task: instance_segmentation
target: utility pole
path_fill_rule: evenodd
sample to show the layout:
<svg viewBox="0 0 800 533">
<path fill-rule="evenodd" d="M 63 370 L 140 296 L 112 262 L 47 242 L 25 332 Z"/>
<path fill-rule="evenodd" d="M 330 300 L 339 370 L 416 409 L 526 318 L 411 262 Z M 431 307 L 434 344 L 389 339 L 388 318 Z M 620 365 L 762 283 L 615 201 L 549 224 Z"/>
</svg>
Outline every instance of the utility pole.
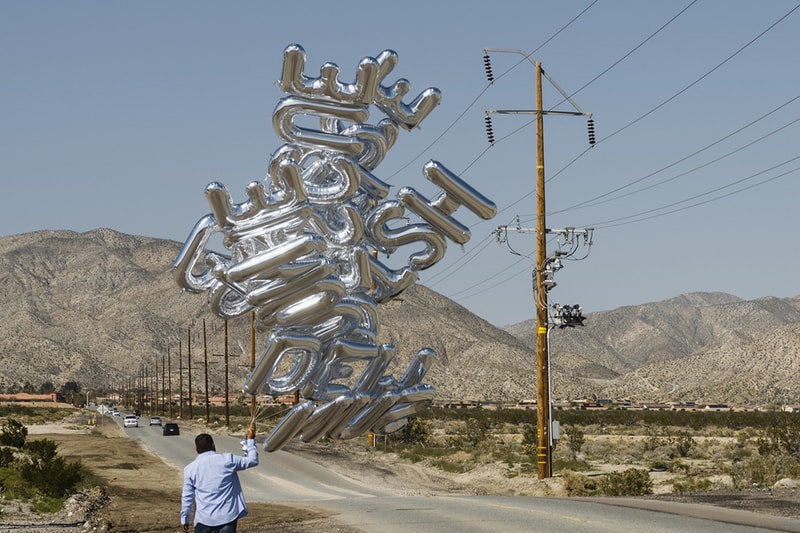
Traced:
<svg viewBox="0 0 800 533">
<path fill-rule="evenodd" d="M 172 390 L 172 384 L 171 361 L 171 355 L 168 346 L 167 353 L 167 365 L 168 369 L 167 373 L 168 385 L 168 395 L 167 399 L 169 411 L 169 415 L 170 419 L 174 418 L 174 412 L 172 398 L 173 397 Z"/>
<path fill-rule="evenodd" d="M 225 374 L 224 378 L 225 400 L 225 413 L 226 427 L 230 426 L 229 392 L 229 359 L 228 336 L 228 322 L 226 318 L 224 322 L 224 368 Z"/>
<path fill-rule="evenodd" d="M 210 423 L 209 389 L 208 380 L 208 358 L 207 343 L 206 322 L 203 318 L 203 345 L 204 357 L 205 379 L 205 402 L 206 424 Z"/>
<path fill-rule="evenodd" d="M 183 420 L 183 406 L 184 402 L 183 389 L 183 374 L 182 351 L 182 347 L 180 339 L 179 341 L 179 418 Z"/>
<path fill-rule="evenodd" d="M 548 327 L 547 302 L 546 292 L 542 290 L 542 274 L 546 257 L 545 188 L 544 153 L 543 110 L 541 64 L 538 60 L 535 64 L 536 104 L 536 138 L 537 142 L 536 157 L 536 214 L 536 301 L 537 333 L 536 338 L 537 372 L 537 471 L 539 479 L 551 477 L 551 447 L 550 433 L 551 429 L 549 383 L 549 358 L 547 338 Z"/>
<path fill-rule="evenodd" d="M 594 145 L 594 132 L 591 114 L 583 113 L 572 100 L 543 70 L 540 62 L 531 60 L 530 55 L 516 49 L 484 49 L 484 65 L 489 83 L 495 83 L 488 51 L 517 53 L 521 55 L 533 65 L 535 70 L 535 110 L 486 110 L 486 131 L 489 141 L 493 145 L 495 141 L 490 114 L 535 114 L 536 130 L 536 222 L 535 232 L 536 241 L 534 293 L 536 321 L 536 368 L 537 390 L 537 471 L 539 480 L 552 476 L 552 417 L 550 391 L 550 366 L 548 334 L 549 330 L 547 290 L 553 285 L 546 285 L 545 273 L 548 263 L 546 246 L 548 231 L 546 225 L 544 145 L 544 114 L 581 115 L 589 115 L 589 144 Z M 543 76 L 576 108 L 576 112 L 552 111 L 545 111 L 543 104 L 542 81 Z M 495 234 L 500 235 L 500 227 Z"/>
<path fill-rule="evenodd" d="M 165 357 L 162 353 L 161 363 L 162 361 L 161 367 L 162 371 L 161 380 L 161 394 L 160 396 L 162 400 L 161 407 L 161 415 L 164 416 L 166 415 L 166 405 L 164 402 L 163 404 L 166 393 L 166 374 Z"/>
<path fill-rule="evenodd" d="M 255 366 L 255 311 L 253 310 L 250 314 L 250 352 L 251 357 L 250 364 L 250 368 L 251 374 Z M 255 430 L 255 419 L 256 397 L 254 394 L 251 398 L 251 423 L 254 430 Z"/>
<path fill-rule="evenodd" d="M 191 328 L 190 325 L 187 329 L 187 361 L 188 383 L 188 402 L 189 418 L 193 420 L 193 411 L 192 404 L 193 406 L 192 377 L 191 350 Z"/>
</svg>

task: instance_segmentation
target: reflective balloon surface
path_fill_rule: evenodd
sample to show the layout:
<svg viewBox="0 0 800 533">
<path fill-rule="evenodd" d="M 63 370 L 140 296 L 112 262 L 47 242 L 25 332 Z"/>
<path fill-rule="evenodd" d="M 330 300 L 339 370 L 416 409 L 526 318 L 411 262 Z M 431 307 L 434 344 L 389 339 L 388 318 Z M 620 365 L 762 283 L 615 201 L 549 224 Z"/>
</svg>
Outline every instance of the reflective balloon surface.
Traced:
<svg viewBox="0 0 800 533">
<path fill-rule="evenodd" d="M 432 200 L 412 188 L 402 187 L 392 199 L 389 186 L 373 174 L 397 139 L 400 129 L 413 130 L 440 103 L 441 94 L 435 87 L 424 90 L 410 102 L 403 101 L 411 86 L 404 78 L 386 85 L 385 81 L 399 61 L 393 50 L 360 60 L 354 83 L 341 82 L 339 66 L 327 62 L 316 78 L 305 74 L 306 52 L 297 44 L 285 49 L 280 87 L 287 96 L 280 100 L 273 113 L 273 129 L 284 143 L 272 154 L 266 179 L 246 186 L 247 199 L 237 204 L 225 186 L 213 181 L 205 190 L 211 212 L 197 222 L 174 263 L 175 280 L 185 291 L 207 292 L 210 309 L 225 320 L 251 312 L 271 331 L 256 365 L 242 387 L 245 394 L 298 394 L 301 399 L 265 438 L 264 450 L 277 451 L 295 436 L 308 443 L 324 436 L 341 440 L 372 432 L 383 434 L 399 430 L 410 416 L 431 404 L 435 388 L 422 382 L 436 355 L 430 347 L 418 351 L 400 380 L 386 373 L 396 353 L 394 345 L 378 344 L 378 304 L 391 300 L 417 281 L 417 271 L 430 268 L 443 258 L 448 240 L 462 245 L 470 239 L 469 229 L 453 216 L 460 207 L 485 220 L 495 216 L 496 206 L 439 162 L 429 161 L 421 171 L 439 190 Z M 378 257 L 391 258 L 403 250 L 408 254 L 405 265 L 394 269 Z M 378 123 L 369 123 L 371 110 L 381 114 Z M 212 240 L 222 242 L 222 251 L 212 250 Z"/>
</svg>

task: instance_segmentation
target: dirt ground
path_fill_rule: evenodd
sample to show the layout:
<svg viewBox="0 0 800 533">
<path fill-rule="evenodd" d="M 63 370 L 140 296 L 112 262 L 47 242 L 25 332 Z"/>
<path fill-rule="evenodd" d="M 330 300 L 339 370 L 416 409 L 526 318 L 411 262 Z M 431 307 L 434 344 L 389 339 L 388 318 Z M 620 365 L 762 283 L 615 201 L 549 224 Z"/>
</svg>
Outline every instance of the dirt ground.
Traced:
<svg viewBox="0 0 800 533">
<path fill-rule="evenodd" d="M 50 517 L 34 516 L 14 506 L 3 508 L 5 515 L 0 521 L 0 531 L 76 531 L 109 529 L 114 532 L 174 532 L 180 530 L 179 518 L 182 471 L 169 465 L 142 447 L 137 440 L 128 438 L 116 423 L 108 423 L 95 430 L 83 420 L 74 420 L 67 425 L 29 426 L 28 441 L 45 438 L 58 442 L 58 454 L 71 461 L 79 460 L 107 482 L 105 492 L 108 498 L 89 525 L 79 513 L 62 512 Z M 324 531 L 355 533 L 354 529 L 339 524 L 331 517 L 300 507 L 263 503 L 248 503 L 249 515 L 239 522 L 238 532 L 247 533 L 259 533 L 269 531 L 280 531 L 288 533 L 306 533 Z"/>
<path fill-rule="evenodd" d="M 147 452 L 136 440 L 127 438 L 118 425 L 111 422 L 98 429 L 86 425 L 86 420 L 75 419 L 68 423 L 29 427 L 29 439 L 47 438 L 57 442 L 59 454 L 71 460 L 79 460 L 106 481 L 106 499 L 96 513 L 91 527 L 95 530 L 109 529 L 115 532 L 155 532 L 178 531 L 182 472 Z M 563 496 L 559 477 L 539 481 L 535 476 L 508 477 L 502 464 L 482 464 L 465 474 L 450 474 L 421 465 L 399 460 L 392 454 L 357 443 L 343 444 L 288 444 L 287 450 L 323 464 L 344 475 L 406 495 L 481 494 L 542 496 Z M 324 531 L 354 533 L 358 531 L 335 521 L 336 517 L 298 506 L 257 503 L 248 503 L 249 515 L 239 522 L 239 531 L 245 533 L 280 531 L 288 533 L 306 533 Z M 709 504 L 800 519 L 800 489 L 790 486 L 765 490 L 716 492 L 690 494 L 658 494 L 651 498 Z M 0 531 L 87 531 L 83 518 L 67 510 L 50 517 L 32 517 L 22 509 L 4 506 Z M 44 525 L 49 520 L 50 527 L 30 528 L 35 523 Z"/>
</svg>

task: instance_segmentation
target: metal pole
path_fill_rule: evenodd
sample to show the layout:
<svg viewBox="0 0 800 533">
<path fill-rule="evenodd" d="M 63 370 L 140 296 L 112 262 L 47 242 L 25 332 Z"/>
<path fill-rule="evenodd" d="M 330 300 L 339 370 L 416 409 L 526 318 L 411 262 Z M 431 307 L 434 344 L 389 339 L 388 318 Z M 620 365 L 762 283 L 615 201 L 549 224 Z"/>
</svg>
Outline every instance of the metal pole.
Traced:
<svg viewBox="0 0 800 533">
<path fill-rule="evenodd" d="M 250 318 L 250 329 L 251 337 L 250 341 L 251 355 L 250 367 L 251 373 L 255 366 L 255 311 L 251 311 Z M 254 394 L 251 398 L 251 418 L 252 426 L 255 430 L 255 417 L 256 397 Z"/>
<path fill-rule="evenodd" d="M 536 276 L 535 300 L 537 323 L 537 432 L 537 463 L 538 479 L 551 477 L 550 415 L 549 376 L 547 338 L 548 327 L 547 304 L 547 296 L 542 276 L 546 260 L 545 186 L 542 84 L 542 71 L 541 64 L 538 60 L 535 64 L 536 76 L 536 135 L 537 141 L 536 164 L 537 169 L 536 188 L 537 217 L 536 232 Z"/>
<path fill-rule="evenodd" d="M 206 424 L 210 423 L 209 389 L 208 378 L 208 361 L 207 342 L 206 323 L 204 318 L 203 321 L 203 347 L 204 359 L 205 381 L 205 402 Z"/>
<path fill-rule="evenodd" d="M 229 394 L 229 361 L 228 338 L 228 321 L 224 320 L 224 352 L 225 380 L 225 411 L 226 427 L 230 426 Z"/>
<path fill-rule="evenodd" d="M 183 403 L 184 405 L 183 397 L 183 374 L 182 351 L 182 345 L 179 339 L 179 418 L 183 420 Z"/>
<path fill-rule="evenodd" d="M 187 327 L 187 365 L 188 387 L 188 402 L 189 418 L 193 420 L 193 402 L 192 379 L 191 347 L 191 327 Z"/>
<path fill-rule="evenodd" d="M 169 411 L 169 415 L 170 419 L 174 418 L 174 410 L 172 400 L 173 395 L 172 390 L 172 384 L 171 361 L 171 355 L 168 347 L 167 357 L 168 371 L 167 375 L 168 377 L 168 395 L 167 399 Z"/>
</svg>

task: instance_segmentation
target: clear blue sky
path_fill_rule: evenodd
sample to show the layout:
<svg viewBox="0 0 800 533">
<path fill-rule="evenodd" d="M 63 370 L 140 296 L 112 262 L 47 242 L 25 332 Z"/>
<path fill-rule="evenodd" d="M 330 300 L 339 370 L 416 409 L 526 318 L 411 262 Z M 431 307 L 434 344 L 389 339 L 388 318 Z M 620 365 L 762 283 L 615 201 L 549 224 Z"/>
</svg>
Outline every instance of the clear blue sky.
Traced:
<svg viewBox="0 0 800 533">
<path fill-rule="evenodd" d="M 493 115 L 496 145 L 489 147 L 484 130 L 485 109 L 534 109 L 534 68 L 516 53 L 491 53 L 496 82 L 489 86 L 483 71 L 483 48 L 519 49 L 530 53 L 582 110 L 593 113 L 598 143 L 588 151 L 585 117 L 548 115 L 544 120 L 548 227 L 595 227 L 592 251 L 585 260 L 564 263 L 550 302 L 583 305 L 585 313 L 660 300 L 691 291 L 725 291 L 744 298 L 798 295 L 798 201 L 800 194 L 800 91 L 800 10 L 796 1 L 667 0 L 658 2 L 603 0 L 596 1 L 326 2 L 89 1 L 53 2 L 2 0 L 0 4 L 0 98 L 0 236 L 53 228 L 86 231 L 100 227 L 183 242 L 194 222 L 209 210 L 202 192 L 209 181 L 222 181 L 241 202 L 247 182 L 264 177 L 271 152 L 280 145 L 271 123 L 272 110 L 282 95 L 277 86 L 284 47 L 294 42 L 306 48 L 310 76 L 326 61 L 339 64 L 344 81 L 352 80 L 357 62 L 388 48 L 397 51 L 400 63 L 390 79 L 409 78 L 414 95 L 431 85 L 443 91 L 442 103 L 417 131 L 404 132 L 376 174 L 396 188 L 408 185 L 431 197 L 438 191 L 421 174 L 428 158 L 440 161 L 498 204 L 498 217 L 485 223 L 464 210 L 457 217 L 472 228 L 472 240 L 463 248 L 451 243 L 445 260 L 422 274 L 422 282 L 499 326 L 532 318 L 531 262 L 493 240 L 493 230 L 520 217 L 521 227 L 534 227 L 535 127 L 528 115 Z M 534 234 L 511 232 L 509 244 L 520 254 L 533 256 Z M 572 111 L 555 88 L 545 81 L 544 108 Z"/>
</svg>

